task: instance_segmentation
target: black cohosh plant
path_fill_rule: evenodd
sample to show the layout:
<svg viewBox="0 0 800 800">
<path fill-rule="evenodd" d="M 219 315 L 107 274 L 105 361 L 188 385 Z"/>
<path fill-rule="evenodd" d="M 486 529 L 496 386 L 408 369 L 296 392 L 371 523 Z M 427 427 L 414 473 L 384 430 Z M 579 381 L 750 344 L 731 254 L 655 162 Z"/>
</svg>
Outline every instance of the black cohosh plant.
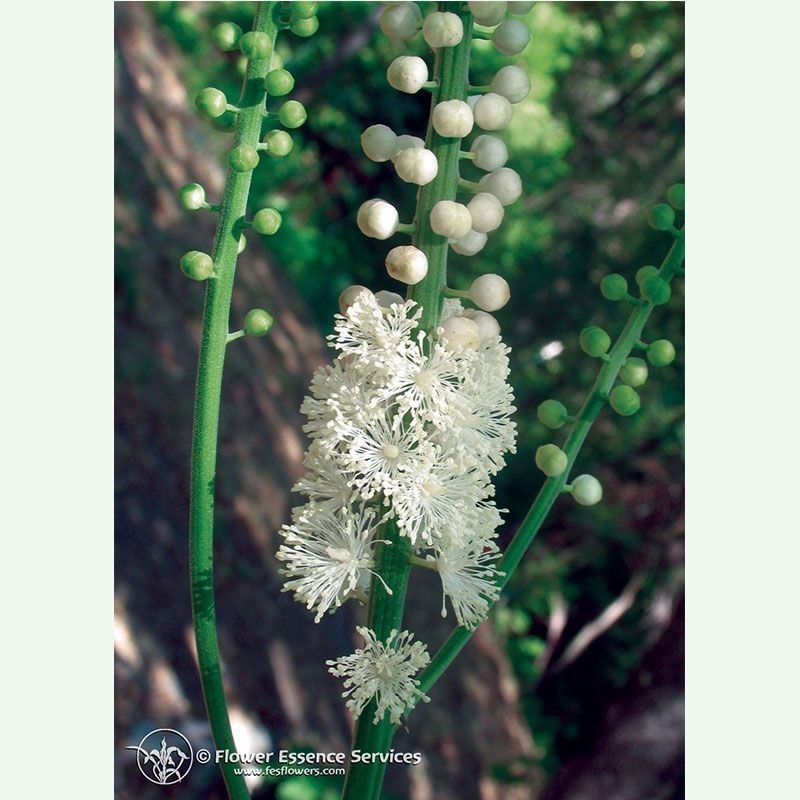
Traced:
<svg viewBox="0 0 800 800">
<path fill-rule="evenodd" d="M 513 63 L 501 68 L 488 86 L 471 85 L 469 71 L 473 39 L 490 39 L 501 54 L 514 57 L 529 44 L 530 31 L 517 17 L 531 9 L 532 2 L 438 2 L 425 16 L 414 2 L 386 3 L 379 19 L 382 32 L 399 43 L 421 34 L 433 54 L 432 64 L 417 56 L 399 56 L 387 67 L 387 83 L 407 94 L 430 92 L 430 113 L 424 139 L 375 123 L 360 140 L 367 158 L 392 165 L 401 181 L 418 187 L 414 219 L 402 223 L 395 207 L 378 197 L 360 206 L 355 221 L 364 235 L 382 241 L 398 236 L 411 237 L 387 249 L 386 273 L 405 287 L 406 296 L 352 285 L 342 293 L 331 346 L 338 352 L 332 364 L 317 370 L 302 408 L 311 442 L 304 460 L 306 474 L 294 489 L 307 497 L 284 528 L 278 554 L 288 590 L 320 620 L 351 598 L 367 605 L 366 625 L 356 628 L 364 646 L 329 663 L 331 673 L 343 679 L 344 697 L 357 718 L 352 749 L 377 756 L 351 760 L 343 792 L 345 800 L 378 800 L 393 737 L 489 613 L 557 499 L 563 494 L 588 507 L 602 500 L 602 485 L 589 473 L 569 478 L 581 447 L 595 419 L 607 405 L 623 417 L 637 412 L 649 368 L 667 365 L 676 355 L 668 341 L 643 342 L 643 329 L 653 308 L 670 300 L 672 278 L 683 271 L 684 231 L 676 225 L 676 211 L 684 209 L 683 186 L 671 187 L 667 203 L 653 208 L 649 223 L 675 240 L 661 265 L 640 268 L 633 293 L 623 275 L 607 275 L 600 284 L 603 298 L 631 305 L 630 317 L 616 340 L 594 325 L 579 333 L 582 351 L 601 362 L 597 377 L 581 408 L 572 412 L 556 399 L 543 400 L 536 413 L 558 440 L 540 445 L 532 459 L 545 479 L 518 531 L 503 551 L 496 536 L 502 517 L 494 502 L 492 480 L 515 447 L 513 392 L 508 384 L 508 351 L 495 316 L 510 299 L 510 286 L 502 276 L 487 272 L 459 290 L 447 274 L 449 251 L 476 257 L 523 191 L 519 175 L 506 165 L 510 152 L 499 135 L 531 88 L 527 74 Z M 288 129 L 304 122 L 304 108 L 290 99 L 276 111 L 267 111 L 266 96 L 288 94 L 294 83 L 288 71 L 269 68 L 276 32 L 286 26 L 303 36 L 317 31 L 314 3 L 259 3 L 252 33 L 224 23 L 213 34 L 222 49 L 239 48 L 249 59 L 242 97 L 234 106 L 215 88 L 201 91 L 197 104 L 210 116 L 236 115 L 236 130 L 225 193 L 219 205 L 208 204 L 202 188 L 194 184 L 180 190 L 186 208 L 218 210 L 221 219 L 211 255 L 192 250 L 181 262 L 186 275 L 208 283 L 199 368 L 193 459 L 191 525 L 193 604 L 203 686 L 216 747 L 234 750 L 222 689 L 214 617 L 212 561 L 213 487 L 222 367 L 226 344 L 244 335 L 264 335 L 272 324 L 268 313 L 258 308 L 248 314 L 241 331 L 227 331 L 233 275 L 245 228 L 269 235 L 280 226 L 280 215 L 266 208 L 246 219 L 249 179 L 262 154 L 284 156 L 292 149 Z M 413 568 L 436 571 L 442 583 L 442 616 L 452 612 L 457 625 L 442 647 L 431 656 L 424 641 L 405 627 L 404 606 Z M 247 796 L 242 780 L 224 765 L 225 778 L 232 798 Z"/>
</svg>

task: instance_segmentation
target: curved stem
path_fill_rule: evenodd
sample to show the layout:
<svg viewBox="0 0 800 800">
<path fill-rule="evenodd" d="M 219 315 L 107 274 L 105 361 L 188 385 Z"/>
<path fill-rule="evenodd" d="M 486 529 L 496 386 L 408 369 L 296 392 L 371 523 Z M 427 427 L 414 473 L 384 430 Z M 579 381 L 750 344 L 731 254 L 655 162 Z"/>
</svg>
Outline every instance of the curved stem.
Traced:
<svg viewBox="0 0 800 800">
<path fill-rule="evenodd" d="M 561 475 L 546 480 L 498 565 L 499 575 L 497 582 L 500 587 L 504 587 L 519 564 L 557 498 L 567 484 L 570 473 L 584 440 L 603 406 L 622 366 L 640 339 L 643 328 L 654 307 L 652 303 L 647 302 L 636 307 L 609 354 L 609 359 L 601 369 L 591 391 L 577 415 L 563 449 L 568 459 L 567 467 Z M 473 631 L 460 627 L 455 629 L 420 676 L 420 689 L 425 692 L 431 688 L 469 640 Z M 668 283 L 676 273 L 684 260 L 685 247 L 684 234 L 682 230 L 662 263 L 660 274 Z"/>
<path fill-rule="evenodd" d="M 238 252 L 239 226 L 245 215 L 251 180 L 251 172 L 240 173 L 231 169 L 228 173 L 212 253 L 217 277 L 208 281 L 203 318 L 195 398 L 190 500 L 190 570 L 193 618 L 202 688 L 215 749 L 236 751 L 225 698 L 218 648 L 213 579 L 214 486 L 216 469 L 218 426 L 224 360 L 228 333 L 231 298 Z M 270 67 L 271 58 L 251 59 L 248 64 L 240 102 L 234 145 L 246 144 L 254 148 L 260 139 L 262 114 L 265 96 L 263 79 Z M 273 16 L 276 2 L 259 2 L 252 30 L 267 33 L 273 46 L 277 31 Z M 223 762 L 221 767 L 229 795 L 233 800 L 244 800 L 250 796 L 242 775 L 236 775 L 236 764 Z"/>
</svg>

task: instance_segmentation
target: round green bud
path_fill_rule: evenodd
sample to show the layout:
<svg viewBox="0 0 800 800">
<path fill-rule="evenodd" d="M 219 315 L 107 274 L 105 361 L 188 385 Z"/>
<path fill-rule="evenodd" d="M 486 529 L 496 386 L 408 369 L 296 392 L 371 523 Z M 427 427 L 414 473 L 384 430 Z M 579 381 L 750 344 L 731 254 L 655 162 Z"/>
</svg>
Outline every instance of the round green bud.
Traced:
<svg viewBox="0 0 800 800">
<path fill-rule="evenodd" d="M 272 235 L 276 233 L 280 227 L 282 220 L 281 216 L 276 210 L 269 208 L 265 208 L 258 211 L 254 216 L 252 223 L 254 229 L 259 233 L 263 235 Z"/>
<path fill-rule="evenodd" d="M 540 404 L 537 409 L 537 416 L 540 422 L 549 428 L 554 429 L 561 428 L 565 423 L 568 413 L 566 407 L 558 401 L 553 399 L 548 399 Z"/>
<path fill-rule="evenodd" d="M 315 15 L 308 18 L 293 20 L 291 24 L 290 29 L 294 34 L 304 38 L 310 37 L 316 33 L 319 28 L 319 20 Z"/>
<path fill-rule="evenodd" d="M 606 353 L 611 345 L 611 340 L 609 335 L 602 329 L 596 326 L 591 326 L 584 329 L 580 335 L 580 345 L 582 350 L 589 355 L 593 357 L 598 357 Z"/>
<path fill-rule="evenodd" d="M 640 289 L 642 297 L 655 305 L 662 305 L 668 302 L 671 296 L 671 290 L 670 286 L 667 282 L 657 275 L 651 275 L 644 280 L 640 285 Z"/>
<path fill-rule="evenodd" d="M 269 36 L 265 33 L 256 31 L 251 31 L 242 36 L 239 43 L 239 48 L 244 55 L 250 59 L 264 59 L 269 57 L 271 50 L 271 44 Z"/>
<path fill-rule="evenodd" d="M 673 208 L 680 210 L 685 209 L 685 185 L 681 183 L 672 185 L 667 191 L 667 197 L 668 201 Z"/>
<path fill-rule="evenodd" d="M 658 269 L 654 266 L 644 266 L 637 271 L 635 278 L 637 284 L 640 288 L 645 280 L 653 276 L 658 276 Z"/>
<path fill-rule="evenodd" d="M 227 109 L 227 98 L 223 92 L 213 87 L 205 87 L 198 95 L 196 99 L 196 105 L 203 113 L 212 118 L 220 117 Z"/>
<path fill-rule="evenodd" d="M 674 361 L 676 354 L 675 349 L 671 342 L 665 339 L 661 339 L 653 342 L 649 347 L 647 351 L 647 357 L 651 364 L 656 367 L 663 367 L 668 365 Z"/>
<path fill-rule="evenodd" d="M 273 319 L 267 311 L 258 308 L 250 310 L 245 317 L 243 328 L 246 335 L 257 337 L 263 336 L 268 333 L 273 323 Z"/>
<path fill-rule="evenodd" d="M 212 30 L 211 37 L 212 41 L 219 49 L 227 52 L 235 50 L 238 46 L 243 33 L 241 28 L 233 22 L 223 22 L 218 25 Z"/>
<path fill-rule="evenodd" d="M 632 387 L 638 387 L 644 384 L 648 377 L 648 368 L 646 363 L 643 359 L 636 357 L 629 357 L 625 362 L 620 371 L 619 376 L 624 383 Z"/>
<path fill-rule="evenodd" d="M 299 102 L 295 100 L 289 100 L 284 103 L 279 110 L 278 115 L 279 120 L 285 127 L 293 129 L 302 126 L 307 118 L 307 114 L 303 105 Z"/>
<path fill-rule="evenodd" d="M 572 482 L 572 496 L 575 501 L 581 505 L 588 506 L 593 506 L 602 500 L 603 492 L 602 486 L 596 478 L 587 474 L 583 474 L 576 477 Z"/>
<path fill-rule="evenodd" d="M 180 268 L 185 275 L 193 280 L 202 281 L 206 280 L 212 276 L 213 272 L 213 262 L 211 256 L 206 253 L 199 251 L 189 251 L 180 259 Z"/>
<path fill-rule="evenodd" d="M 265 78 L 265 86 L 269 95 L 274 96 L 284 96 L 293 90 L 295 81 L 291 73 L 284 69 L 274 69 L 269 72 Z"/>
<path fill-rule="evenodd" d="M 600 283 L 600 290 L 602 295 L 607 299 L 613 301 L 617 301 L 622 300 L 626 296 L 628 289 L 628 284 L 626 279 L 620 274 L 615 273 L 604 276 Z"/>
<path fill-rule="evenodd" d="M 671 229 L 675 221 L 675 212 L 668 204 L 657 204 L 650 212 L 648 219 L 650 226 L 656 230 L 665 231 Z"/>
<path fill-rule="evenodd" d="M 247 245 L 247 241 L 246 237 L 244 233 L 242 233 L 239 238 L 237 249 L 237 253 L 240 254 L 244 251 Z"/>
<path fill-rule="evenodd" d="M 197 210 L 204 207 L 206 201 L 204 188 L 200 184 L 194 183 L 190 183 L 181 187 L 178 192 L 178 203 L 183 209 L 191 211 Z"/>
<path fill-rule="evenodd" d="M 230 151 L 228 159 L 230 165 L 236 172 L 247 172 L 252 170 L 259 164 L 259 157 L 257 151 L 253 148 L 247 145 L 239 145 Z"/>
<path fill-rule="evenodd" d="M 567 467 L 568 461 L 567 455 L 559 448 L 555 445 L 551 444 L 546 444 L 537 449 L 535 457 L 535 462 L 537 466 L 543 473 L 549 477 L 554 477 L 563 473 Z"/>
<path fill-rule="evenodd" d="M 629 416 L 635 413 L 639 410 L 641 403 L 639 395 L 632 387 L 625 385 L 618 385 L 612 389 L 609 398 L 610 405 L 619 414 L 623 416 Z"/>
<path fill-rule="evenodd" d="M 303 0 L 291 3 L 291 13 L 293 18 L 300 19 L 306 19 L 314 16 L 317 12 L 319 4 L 318 2 L 304 2 Z"/>
<path fill-rule="evenodd" d="M 293 141 L 291 135 L 285 131 L 281 130 L 272 130 L 265 135 L 264 142 L 268 145 L 267 154 L 277 157 L 283 157 L 289 154 L 293 147 Z"/>
</svg>

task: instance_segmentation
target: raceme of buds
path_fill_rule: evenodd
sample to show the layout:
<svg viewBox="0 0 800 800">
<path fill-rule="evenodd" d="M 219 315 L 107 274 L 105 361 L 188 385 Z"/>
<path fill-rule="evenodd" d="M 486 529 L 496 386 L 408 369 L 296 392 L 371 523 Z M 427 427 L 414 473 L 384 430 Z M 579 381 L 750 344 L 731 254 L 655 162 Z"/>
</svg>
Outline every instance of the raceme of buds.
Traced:
<svg viewBox="0 0 800 800">
<path fill-rule="evenodd" d="M 488 233 L 497 229 L 502 222 L 504 215 L 504 208 L 500 201 L 492 194 L 485 192 L 481 192 L 474 195 L 467 206 L 472 220 L 472 230 L 481 233 Z"/>
<path fill-rule="evenodd" d="M 512 104 L 504 96 L 491 92 L 479 97 L 475 104 L 473 111 L 475 123 L 484 130 L 503 130 L 510 124 L 513 114 Z"/>
<path fill-rule="evenodd" d="M 362 148 L 366 156 L 371 160 L 377 162 L 384 162 L 390 160 L 396 153 L 398 137 L 392 129 L 385 125 L 381 124 L 377 124 L 369 127 L 363 132 L 360 139 Z"/>
<path fill-rule="evenodd" d="M 507 8 L 507 2 L 491 1 L 483 1 L 481 2 L 468 2 L 468 6 L 475 19 L 475 21 L 485 26 L 494 26 L 504 19 Z"/>
<path fill-rule="evenodd" d="M 433 110 L 432 119 L 433 126 L 437 133 L 444 137 L 457 138 L 464 138 L 472 131 L 474 124 L 473 111 L 465 101 L 454 99 L 438 103 Z"/>
<path fill-rule="evenodd" d="M 491 83 L 491 91 L 503 96 L 511 103 L 519 103 L 527 97 L 531 88 L 530 81 L 525 71 L 518 67 L 512 65 L 508 65 L 501 68 L 494 77 Z"/>
<path fill-rule="evenodd" d="M 505 279 L 498 275 L 491 273 L 476 278 L 471 284 L 468 294 L 469 298 L 481 309 L 488 312 L 496 311 L 504 307 L 510 299 L 510 288 Z"/>
<path fill-rule="evenodd" d="M 412 2 L 398 2 L 387 5 L 380 14 L 379 24 L 381 31 L 391 39 L 407 40 L 413 38 L 417 33 L 420 27 L 422 16 L 418 6 Z"/>
<path fill-rule="evenodd" d="M 398 211 L 392 205 L 381 199 L 373 199 L 365 202 L 361 205 L 357 214 L 357 223 L 360 230 L 368 237 L 383 240 L 389 238 L 397 231 L 399 223 Z"/>
<path fill-rule="evenodd" d="M 430 224 L 433 231 L 438 234 L 453 239 L 459 239 L 467 235 L 472 228 L 472 217 L 468 208 L 462 204 L 447 200 L 441 200 L 435 204 L 430 213 Z"/>
<path fill-rule="evenodd" d="M 407 148 L 397 154 L 394 160 L 394 164 L 399 177 L 406 182 L 421 185 L 425 185 L 431 182 L 436 176 L 438 172 L 438 164 L 437 159 L 433 152 L 424 148 Z"/>
<path fill-rule="evenodd" d="M 492 171 L 504 166 L 508 158 L 508 150 L 506 145 L 501 139 L 487 134 L 483 134 L 476 137 L 473 141 L 470 150 L 474 156 L 473 163 L 482 170 L 488 171 Z"/>
<path fill-rule="evenodd" d="M 495 29 L 492 36 L 492 40 L 494 45 L 498 51 L 506 55 L 512 56 L 520 54 L 527 46 L 530 40 L 530 32 L 527 26 L 521 21 L 512 19 L 506 19 Z"/>
<path fill-rule="evenodd" d="M 463 39 L 463 24 L 459 16 L 450 12 L 433 12 L 427 15 L 423 23 L 423 36 L 425 40 L 432 49 L 455 46 Z"/>
<path fill-rule="evenodd" d="M 395 89 L 404 93 L 413 94 L 419 91 L 428 80 L 428 68 L 426 63 L 422 58 L 415 56 L 399 56 L 392 61 L 387 70 L 387 81 Z"/>
<path fill-rule="evenodd" d="M 423 252 L 414 246 L 398 246 L 389 251 L 386 258 L 386 268 L 389 275 L 397 280 L 409 285 L 414 285 L 420 282 L 428 272 L 428 263 L 427 258 Z"/>
<path fill-rule="evenodd" d="M 456 252 L 462 255 L 471 256 L 476 254 L 481 251 L 486 244 L 488 239 L 487 234 L 471 230 L 464 236 L 451 242 L 451 248 Z"/>
<path fill-rule="evenodd" d="M 483 176 L 478 183 L 481 190 L 495 195 L 505 207 L 512 204 L 522 195 L 522 186 L 520 177 L 516 171 L 506 167 L 502 167 Z"/>
</svg>

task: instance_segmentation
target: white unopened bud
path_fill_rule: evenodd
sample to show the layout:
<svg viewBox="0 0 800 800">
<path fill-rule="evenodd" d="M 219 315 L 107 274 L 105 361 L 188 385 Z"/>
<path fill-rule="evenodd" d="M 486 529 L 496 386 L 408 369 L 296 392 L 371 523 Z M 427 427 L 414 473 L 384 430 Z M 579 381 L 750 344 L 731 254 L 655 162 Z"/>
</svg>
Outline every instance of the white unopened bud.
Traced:
<svg viewBox="0 0 800 800">
<path fill-rule="evenodd" d="M 361 297 L 371 296 L 372 292 L 368 288 L 361 285 L 351 285 L 342 292 L 339 297 L 339 308 L 341 313 L 345 315 L 351 306 Z"/>
<path fill-rule="evenodd" d="M 507 2 L 494 2 L 490 0 L 482 2 L 468 2 L 469 9 L 476 21 L 485 26 L 493 26 L 498 24 L 505 16 L 507 6 Z"/>
<path fill-rule="evenodd" d="M 450 12 L 432 12 L 426 16 L 423 25 L 423 37 L 432 49 L 437 49 L 443 47 L 451 47 L 460 43 L 463 37 L 463 24 L 459 16 Z"/>
<path fill-rule="evenodd" d="M 362 148 L 366 156 L 371 160 L 378 162 L 383 162 L 389 160 L 395 152 L 398 137 L 390 127 L 381 124 L 377 124 L 369 127 L 363 132 L 360 139 Z"/>
<path fill-rule="evenodd" d="M 406 134 L 402 134 L 397 137 L 396 148 L 391 160 L 395 163 L 400 153 L 410 148 L 422 148 L 425 144 L 424 140 L 418 137 Z"/>
<path fill-rule="evenodd" d="M 474 108 L 474 118 L 479 127 L 485 130 L 503 130 L 508 126 L 513 116 L 513 108 L 510 102 L 502 95 L 491 92 L 480 97 Z"/>
<path fill-rule="evenodd" d="M 583 474 L 576 477 L 572 483 L 572 495 L 574 500 L 581 505 L 590 506 L 594 505 L 601 501 L 603 496 L 603 491 L 602 486 L 596 478 L 587 474 Z"/>
<path fill-rule="evenodd" d="M 480 189 L 495 195 L 505 207 L 515 202 L 522 195 L 522 186 L 520 177 L 516 171 L 505 166 L 483 176 L 479 181 Z"/>
<path fill-rule="evenodd" d="M 462 138 L 468 135 L 472 130 L 474 123 L 472 110 L 468 104 L 463 101 L 454 99 L 438 103 L 433 109 L 432 124 L 437 133 L 444 137 Z"/>
<path fill-rule="evenodd" d="M 436 203 L 430 213 L 430 222 L 432 230 L 439 235 L 454 239 L 459 239 L 465 236 L 471 229 L 472 219 L 468 207 L 455 201 L 443 200 Z"/>
<path fill-rule="evenodd" d="M 420 185 L 426 185 L 436 177 L 438 170 L 438 162 L 434 152 L 424 148 L 408 148 L 398 153 L 394 160 L 395 167 L 398 175 L 403 181 Z"/>
<path fill-rule="evenodd" d="M 497 50 L 502 53 L 510 56 L 517 55 L 523 51 L 527 46 L 531 37 L 529 29 L 524 23 L 519 20 L 511 19 L 506 19 L 495 29 L 492 36 L 492 40 Z"/>
<path fill-rule="evenodd" d="M 396 90 L 411 94 L 417 93 L 428 79 L 428 68 L 426 63 L 422 58 L 415 56 L 399 56 L 392 61 L 387 70 L 387 81 Z"/>
<path fill-rule="evenodd" d="M 519 103 L 527 97 L 531 88 L 530 80 L 524 70 L 516 66 L 508 65 L 501 68 L 497 73 L 491 83 L 491 87 L 492 91 L 504 97 L 511 103 Z"/>
<path fill-rule="evenodd" d="M 518 15 L 522 15 L 527 13 L 532 9 L 535 4 L 535 0 L 517 0 L 507 3 L 508 9 L 511 14 Z"/>
<path fill-rule="evenodd" d="M 478 329 L 482 344 L 489 341 L 500 335 L 501 329 L 499 324 L 495 318 L 487 312 L 476 309 L 469 309 L 464 312 L 464 317 L 470 319 L 474 322 Z"/>
<path fill-rule="evenodd" d="M 363 203 L 357 212 L 357 224 L 359 228 L 366 236 L 382 240 L 390 237 L 396 232 L 399 224 L 399 218 L 397 210 L 389 203 L 381 199 L 372 199 Z"/>
<path fill-rule="evenodd" d="M 502 222 L 504 215 L 504 209 L 502 204 L 496 196 L 487 192 L 479 192 L 471 199 L 467 206 L 471 216 L 473 230 L 482 233 L 488 233 L 497 229 Z"/>
<path fill-rule="evenodd" d="M 389 275 L 397 280 L 409 285 L 414 285 L 420 282 L 428 272 L 428 260 L 424 253 L 414 246 L 398 246 L 388 252 L 385 263 Z"/>
<path fill-rule="evenodd" d="M 473 230 L 470 230 L 466 235 L 452 242 L 451 246 L 454 251 L 462 255 L 469 256 L 475 255 L 483 249 L 488 239 L 487 235 Z"/>
<path fill-rule="evenodd" d="M 508 284 L 501 276 L 490 273 L 476 278 L 471 285 L 469 291 L 469 298 L 484 311 L 492 312 L 503 308 L 510 298 L 510 289 Z"/>
<path fill-rule="evenodd" d="M 388 308 L 394 305 L 403 305 L 405 301 L 402 296 L 397 293 L 384 290 L 382 290 L 374 294 L 376 301 L 381 308 Z"/>
<path fill-rule="evenodd" d="M 491 171 L 502 167 L 506 162 L 508 158 L 508 150 L 506 145 L 501 139 L 487 134 L 483 134 L 474 139 L 471 146 L 471 151 L 474 155 L 473 163 L 479 168 L 487 171 Z"/>
<path fill-rule="evenodd" d="M 472 95 L 467 97 L 466 101 L 473 113 L 474 118 L 474 109 L 477 102 L 480 99 L 481 95 Z"/>
<path fill-rule="evenodd" d="M 417 5 L 412 2 L 396 2 L 388 5 L 384 8 L 380 16 L 379 25 L 384 34 L 391 38 L 406 40 L 413 38 L 419 30 L 422 15 Z"/>
<path fill-rule="evenodd" d="M 456 316 L 445 320 L 441 326 L 441 342 L 450 352 L 461 353 L 470 349 L 476 349 L 481 343 L 480 331 L 474 321 L 462 316 Z"/>
</svg>

